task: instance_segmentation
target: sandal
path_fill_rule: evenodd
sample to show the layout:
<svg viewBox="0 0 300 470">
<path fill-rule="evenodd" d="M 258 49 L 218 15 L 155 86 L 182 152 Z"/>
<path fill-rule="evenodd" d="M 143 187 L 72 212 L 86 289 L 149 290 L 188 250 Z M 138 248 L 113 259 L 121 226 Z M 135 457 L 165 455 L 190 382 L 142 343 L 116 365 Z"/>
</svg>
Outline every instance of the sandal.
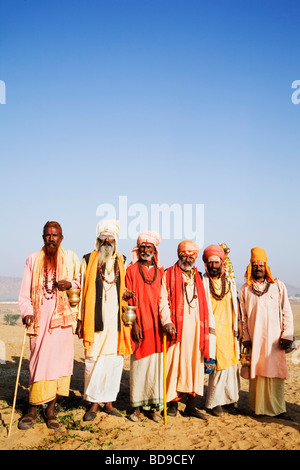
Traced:
<svg viewBox="0 0 300 470">
<path fill-rule="evenodd" d="M 119 417 L 119 418 L 122 417 L 120 418 L 124 417 L 115 409 L 110 410 L 112 411 L 107 411 L 104 406 L 102 410 L 103 411 L 109 415 Z"/>
<path fill-rule="evenodd" d="M 129 416 L 129 419 L 133 422 L 138 422 L 140 419 L 140 413 L 135 411 Z"/>
<path fill-rule="evenodd" d="M 157 414 L 155 410 L 151 410 L 150 417 L 154 422 L 159 423 L 162 421 L 162 416 L 158 414 Z"/>
<path fill-rule="evenodd" d="M 36 417 L 35 417 L 30 414 L 26 414 L 19 420 L 18 425 L 18 429 L 22 430 L 26 430 L 31 428 L 35 422 L 36 421 Z"/>
<path fill-rule="evenodd" d="M 60 432 L 61 429 L 60 428 L 59 422 L 58 422 L 56 417 L 55 416 L 55 415 L 48 417 L 47 416 L 45 412 L 43 413 L 46 424 L 48 428 L 55 431 L 56 432 Z"/>
</svg>

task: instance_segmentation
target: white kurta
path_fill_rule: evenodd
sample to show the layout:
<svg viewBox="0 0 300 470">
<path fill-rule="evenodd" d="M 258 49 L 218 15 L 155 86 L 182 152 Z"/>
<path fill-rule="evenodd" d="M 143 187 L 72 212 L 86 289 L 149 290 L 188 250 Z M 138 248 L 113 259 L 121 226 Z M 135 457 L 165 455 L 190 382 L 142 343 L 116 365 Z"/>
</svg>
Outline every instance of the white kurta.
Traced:
<svg viewBox="0 0 300 470">
<path fill-rule="evenodd" d="M 85 351 L 85 376 L 84 397 L 86 401 L 97 403 L 105 403 L 115 401 L 119 392 L 124 360 L 123 357 L 117 354 L 118 335 L 118 311 L 119 307 L 118 300 L 118 294 L 116 284 L 111 284 L 104 282 L 104 287 L 102 303 L 103 331 L 99 332 L 95 332 L 95 337 L 94 342 L 90 348 Z M 113 268 L 111 272 L 105 271 L 105 279 L 110 282 L 114 280 L 115 274 Z M 112 259 L 107 264 L 108 270 L 112 267 L 114 260 Z M 84 273 L 85 269 L 83 267 L 83 282 L 84 284 Z"/>
</svg>

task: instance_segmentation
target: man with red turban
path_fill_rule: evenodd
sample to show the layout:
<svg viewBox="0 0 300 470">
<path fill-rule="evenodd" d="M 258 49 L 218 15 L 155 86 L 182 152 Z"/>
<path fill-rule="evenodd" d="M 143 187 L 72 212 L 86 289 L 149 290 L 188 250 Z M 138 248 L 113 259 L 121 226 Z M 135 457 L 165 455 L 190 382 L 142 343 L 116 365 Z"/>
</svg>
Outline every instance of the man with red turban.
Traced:
<svg viewBox="0 0 300 470">
<path fill-rule="evenodd" d="M 243 324 L 243 343 L 251 352 L 251 362 L 249 388 L 249 395 L 250 407 L 256 414 L 288 418 L 284 396 L 284 380 L 288 378 L 288 373 L 286 357 L 286 351 L 291 345 L 293 341 L 293 316 L 286 287 L 280 279 L 274 279 L 268 264 L 268 260 L 265 250 L 259 247 L 251 249 L 251 258 L 245 274 L 246 283 L 242 286 L 240 296 Z"/>
<path fill-rule="evenodd" d="M 239 390 L 240 386 L 238 365 L 239 359 L 238 330 L 239 309 L 236 286 L 234 278 L 227 275 L 225 267 L 225 252 L 222 246 L 216 245 L 210 245 L 204 250 L 203 257 L 206 272 L 203 277 L 203 281 L 206 295 L 209 312 L 210 352 L 210 359 L 215 360 L 215 368 L 209 376 L 209 381 L 206 400 L 206 408 L 211 410 L 215 416 L 220 416 L 224 415 L 223 406 L 230 405 L 236 406 L 239 396 Z"/>
<path fill-rule="evenodd" d="M 196 395 L 203 395 L 204 385 L 204 358 L 209 358 L 208 331 L 208 313 L 204 289 L 200 273 L 194 266 L 200 247 L 193 241 L 185 240 L 178 245 L 178 261 L 171 267 L 167 269 L 163 281 L 160 309 L 161 318 L 164 330 L 169 336 L 167 355 L 167 386 L 168 416 L 177 416 L 178 404 L 184 394 L 187 394 L 187 402 L 184 415 L 205 419 L 205 415 L 199 412 L 195 406 Z"/>
<path fill-rule="evenodd" d="M 161 420 L 161 416 L 155 412 L 163 409 L 163 331 L 159 316 L 159 304 L 161 292 L 161 286 L 164 269 L 160 264 L 159 259 L 158 244 L 162 241 L 159 233 L 152 231 L 146 231 L 139 235 L 136 246 L 132 251 L 132 263 L 127 267 L 125 280 L 126 284 L 128 304 L 137 306 L 136 313 L 136 319 L 132 327 L 132 350 L 130 372 L 130 401 L 134 410 L 130 417 L 131 421 L 138 421 L 140 417 L 140 408 L 143 407 L 144 411 L 149 412 L 152 419 L 157 422 Z"/>
</svg>

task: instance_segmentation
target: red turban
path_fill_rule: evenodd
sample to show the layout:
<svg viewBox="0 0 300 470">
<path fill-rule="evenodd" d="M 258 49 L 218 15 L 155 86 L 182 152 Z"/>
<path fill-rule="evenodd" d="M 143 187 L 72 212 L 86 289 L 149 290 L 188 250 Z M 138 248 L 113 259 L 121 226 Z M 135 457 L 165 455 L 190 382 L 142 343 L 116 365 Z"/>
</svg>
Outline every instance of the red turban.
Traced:
<svg viewBox="0 0 300 470">
<path fill-rule="evenodd" d="M 225 254 L 224 250 L 221 246 L 217 245 L 210 245 L 204 250 L 202 258 L 205 265 L 206 272 L 207 272 L 207 268 L 206 266 L 209 258 L 213 256 L 216 256 L 220 258 L 222 266 L 221 274 L 225 273 L 224 259 L 225 261 Z"/>
</svg>

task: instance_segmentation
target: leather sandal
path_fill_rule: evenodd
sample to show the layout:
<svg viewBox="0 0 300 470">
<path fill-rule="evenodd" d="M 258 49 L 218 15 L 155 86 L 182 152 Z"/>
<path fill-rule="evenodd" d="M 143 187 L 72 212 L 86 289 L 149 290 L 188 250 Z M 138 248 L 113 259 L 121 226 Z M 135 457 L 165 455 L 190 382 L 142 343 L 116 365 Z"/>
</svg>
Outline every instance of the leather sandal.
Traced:
<svg viewBox="0 0 300 470">
<path fill-rule="evenodd" d="M 60 432 L 60 426 L 55 415 L 48 417 L 44 411 L 43 413 L 46 424 L 48 428 L 55 431 L 56 432 Z"/>
<path fill-rule="evenodd" d="M 103 411 L 109 415 L 114 416 L 121 418 L 124 417 L 115 409 L 110 410 L 112 411 L 107 411 L 105 408 L 104 406 Z"/>
<path fill-rule="evenodd" d="M 91 421 L 95 419 L 97 415 L 97 413 L 95 412 L 90 411 L 86 411 L 86 412 L 83 417 L 83 421 Z"/>
<path fill-rule="evenodd" d="M 187 406 L 184 412 L 184 415 L 190 417 L 194 417 L 200 419 L 207 420 L 207 417 L 205 415 L 195 408 L 189 408 Z"/>
<path fill-rule="evenodd" d="M 140 412 L 134 411 L 129 417 L 130 421 L 134 422 L 138 422 L 140 419 Z"/>
<path fill-rule="evenodd" d="M 176 417 L 177 416 L 178 406 L 178 402 L 171 402 L 168 407 L 167 410 L 167 415 L 172 417 Z"/>
<path fill-rule="evenodd" d="M 31 428 L 36 421 L 36 417 L 35 417 L 30 414 L 26 414 L 19 420 L 18 425 L 18 429 L 22 430 L 26 430 Z"/>
</svg>

